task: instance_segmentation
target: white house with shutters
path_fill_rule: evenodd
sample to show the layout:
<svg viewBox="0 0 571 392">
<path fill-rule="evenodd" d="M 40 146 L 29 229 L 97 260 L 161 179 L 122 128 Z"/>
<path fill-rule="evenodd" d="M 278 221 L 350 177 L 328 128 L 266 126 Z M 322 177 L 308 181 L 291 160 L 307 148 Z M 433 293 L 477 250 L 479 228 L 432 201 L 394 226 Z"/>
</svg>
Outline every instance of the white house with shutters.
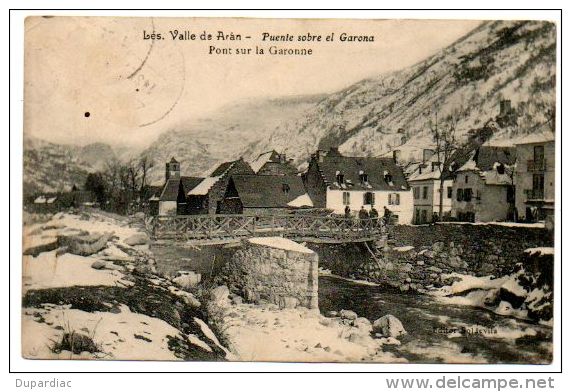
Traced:
<svg viewBox="0 0 571 392">
<path fill-rule="evenodd" d="M 412 192 L 401 168 L 396 164 L 392 158 L 354 157 L 342 156 L 337 149 L 332 148 L 328 151 L 317 151 L 311 158 L 308 169 L 304 176 L 304 183 L 315 207 L 328 209 L 342 215 L 348 207 L 353 214 L 357 213 L 362 207 L 369 211 L 374 207 L 382 217 L 385 208 L 391 211 L 393 218 L 399 223 L 412 223 L 413 203 Z"/>
</svg>

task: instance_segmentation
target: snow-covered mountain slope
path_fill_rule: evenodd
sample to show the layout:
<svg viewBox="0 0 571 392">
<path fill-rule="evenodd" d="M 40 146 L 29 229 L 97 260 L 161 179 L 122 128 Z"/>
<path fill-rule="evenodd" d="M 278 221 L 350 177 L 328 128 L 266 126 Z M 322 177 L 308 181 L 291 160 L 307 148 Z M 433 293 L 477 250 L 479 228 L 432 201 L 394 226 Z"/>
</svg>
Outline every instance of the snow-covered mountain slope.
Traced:
<svg viewBox="0 0 571 392">
<path fill-rule="evenodd" d="M 507 138 L 519 134 L 533 132 L 535 126 L 545 122 L 555 111 L 556 33 L 554 24 L 537 21 L 490 21 L 483 24 L 453 44 L 414 66 L 395 72 L 362 81 L 327 97 L 301 115 L 283 124 L 260 141 L 249 146 L 246 156 L 255 157 L 261 152 L 273 149 L 287 152 L 299 165 L 318 148 L 324 149 L 338 145 L 341 152 L 365 156 L 376 156 L 394 149 L 401 149 L 404 155 L 430 145 L 431 139 L 428 124 L 430 120 L 440 126 L 447 126 L 453 117 L 457 119 L 457 136 L 465 135 L 470 129 L 482 127 L 489 119 L 498 116 L 501 99 L 509 99 L 517 117 L 517 122 L 500 130 L 493 138 Z"/>
<path fill-rule="evenodd" d="M 104 170 L 106 164 L 117 157 L 109 145 L 102 143 L 95 143 L 84 146 L 66 145 L 52 143 L 27 135 L 24 139 L 24 192 L 29 195 L 38 192 L 56 192 L 68 190 L 74 185 L 83 186 L 88 173 Z"/>
<path fill-rule="evenodd" d="M 174 157 L 181 162 L 181 175 L 205 175 L 215 165 L 221 162 L 237 159 L 249 145 L 275 130 L 279 125 L 292 118 L 296 118 L 304 112 L 312 107 L 325 96 L 318 95 L 280 98 L 276 99 L 254 99 L 227 106 L 214 113 L 210 117 L 194 120 L 164 133 L 142 153 L 151 157 L 155 163 L 150 173 L 151 182 L 161 182 L 164 178 L 164 163 Z"/>
</svg>

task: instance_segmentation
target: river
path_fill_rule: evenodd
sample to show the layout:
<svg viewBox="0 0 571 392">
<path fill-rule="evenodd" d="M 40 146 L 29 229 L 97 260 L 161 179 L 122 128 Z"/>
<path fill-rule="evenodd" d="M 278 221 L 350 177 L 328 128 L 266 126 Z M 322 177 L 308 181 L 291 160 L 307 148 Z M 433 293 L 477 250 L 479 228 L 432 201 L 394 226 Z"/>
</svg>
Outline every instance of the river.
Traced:
<svg viewBox="0 0 571 392">
<path fill-rule="evenodd" d="M 343 309 L 353 310 L 359 315 L 373 321 L 386 314 L 391 314 L 400 319 L 408 334 L 401 338 L 401 346 L 383 346 L 398 356 L 406 358 L 409 362 L 422 363 L 455 362 L 496 363 L 532 363 L 543 364 L 550 363 L 552 359 L 552 328 L 550 327 L 496 314 L 487 310 L 473 307 L 444 304 L 429 295 L 424 295 L 396 292 L 377 286 L 372 286 L 329 276 L 319 276 L 319 306 L 322 314 Z"/>
</svg>

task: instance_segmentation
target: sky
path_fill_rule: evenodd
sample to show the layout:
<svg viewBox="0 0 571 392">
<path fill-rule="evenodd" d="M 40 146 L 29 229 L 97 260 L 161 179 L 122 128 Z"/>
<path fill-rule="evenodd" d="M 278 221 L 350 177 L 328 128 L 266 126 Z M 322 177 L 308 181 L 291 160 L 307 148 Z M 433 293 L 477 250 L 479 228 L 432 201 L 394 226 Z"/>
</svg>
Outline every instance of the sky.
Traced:
<svg viewBox="0 0 571 392">
<path fill-rule="evenodd" d="M 481 21 L 411 20 L 392 20 L 197 18 L 28 17 L 25 26 L 24 133 L 52 142 L 83 145 L 96 142 L 140 148 L 150 144 L 162 133 L 182 124 L 204 117 L 228 104 L 249 98 L 331 93 L 364 79 L 413 65 L 452 43 L 478 25 Z M 295 49 L 312 49 L 312 55 L 272 55 L 267 52 L 270 46 Z M 263 42 L 263 33 L 294 36 L 294 42 Z M 341 33 L 348 35 L 375 37 L 373 42 L 340 42 Z M 319 42 L 297 42 L 299 35 L 322 36 Z M 186 33 L 187 40 L 171 39 L 176 29 L 178 37 Z M 161 35 L 161 39 L 149 39 L 153 32 Z M 231 34 L 240 35 L 242 40 L 230 40 Z M 236 53 L 238 49 L 250 50 L 250 54 Z M 264 49 L 264 54 L 256 54 L 256 47 Z M 325 39 L 334 32 L 332 43 Z"/>
</svg>

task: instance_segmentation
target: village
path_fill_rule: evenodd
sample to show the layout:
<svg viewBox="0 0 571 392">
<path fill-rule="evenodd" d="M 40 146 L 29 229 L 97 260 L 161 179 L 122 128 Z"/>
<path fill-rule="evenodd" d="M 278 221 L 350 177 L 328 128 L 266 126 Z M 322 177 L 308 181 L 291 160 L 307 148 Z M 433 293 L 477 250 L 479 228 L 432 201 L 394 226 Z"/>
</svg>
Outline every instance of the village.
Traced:
<svg viewBox="0 0 571 392">
<path fill-rule="evenodd" d="M 279 215 L 295 213 L 313 213 L 342 216 L 353 219 L 364 218 L 390 218 L 392 224 L 428 224 L 441 221 L 468 222 L 528 222 L 546 221 L 552 226 L 554 209 L 555 137 L 547 123 L 540 131 L 509 143 L 503 142 L 497 145 L 484 140 L 474 138 L 452 150 L 446 151 L 437 147 L 420 149 L 417 160 L 402 161 L 398 148 L 379 157 L 343 156 L 336 147 L 316 151 L 310 158 L 305 171 L 300 173 L 286 154 L 275 150 L 260 154 L 252 163 L 241 159 L 222 163 L 205 177 L 181 176 L 181 166 L 176 157 L 165 163 L 165 180 L 163 185 L 150 185 L 146 189 L 139 207 L 150 216 L 195 215 L 206 214 Z M 38 194 L 30 207 L 38 211 L 56 211 L 64 208 L 97 206 L 97 199 L 93 192 L 75 187 L 70 192 L 57 194 Z M 509 100 L 501 103 L 499 120 L 511 110 Z"/>
</svg>

